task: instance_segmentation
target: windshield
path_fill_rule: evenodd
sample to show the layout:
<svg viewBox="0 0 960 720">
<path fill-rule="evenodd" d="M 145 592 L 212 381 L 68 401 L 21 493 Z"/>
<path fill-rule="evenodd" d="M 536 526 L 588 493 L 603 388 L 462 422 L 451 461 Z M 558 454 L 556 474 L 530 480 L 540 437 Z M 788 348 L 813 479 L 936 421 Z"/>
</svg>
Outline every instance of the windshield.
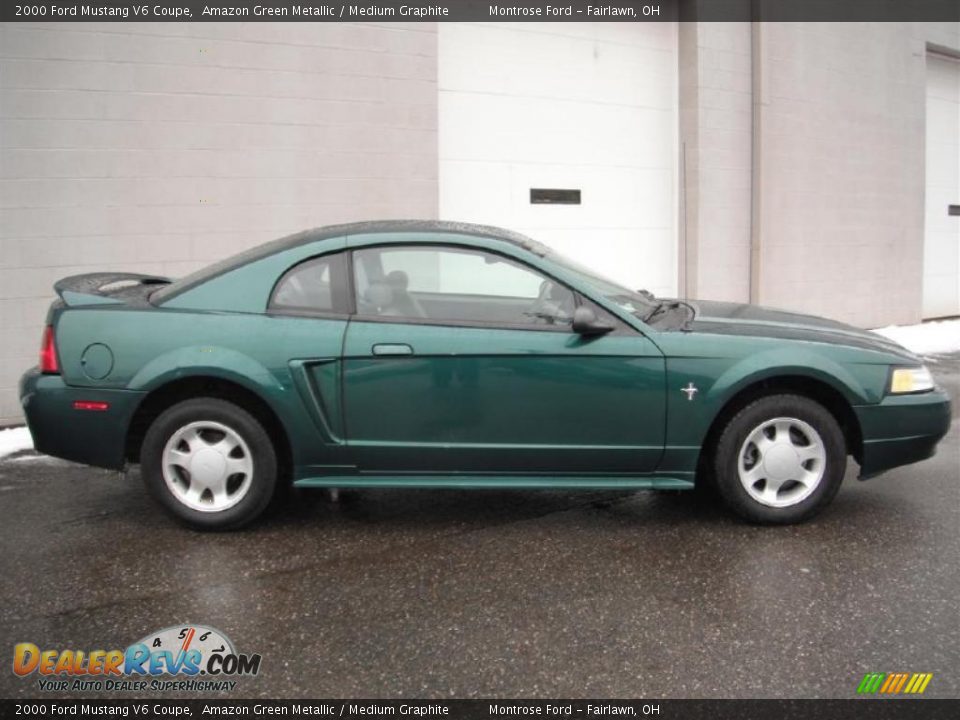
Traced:
<svg viewBox="0 0 960 720">
<path fill-rule="evenodd" d="M 562 267 L 567 271 L 577 275 L 579 279 L 588 284 L 607 299 L 613 302 L 642 319 L 646 317 L 656 309 L 658 305 L 657 299 L 647 291 L 631 290 L 610 279 L 604 277 L 592 269 L 551 250 L 546 256 L 550 261 Z"/>
</svg>

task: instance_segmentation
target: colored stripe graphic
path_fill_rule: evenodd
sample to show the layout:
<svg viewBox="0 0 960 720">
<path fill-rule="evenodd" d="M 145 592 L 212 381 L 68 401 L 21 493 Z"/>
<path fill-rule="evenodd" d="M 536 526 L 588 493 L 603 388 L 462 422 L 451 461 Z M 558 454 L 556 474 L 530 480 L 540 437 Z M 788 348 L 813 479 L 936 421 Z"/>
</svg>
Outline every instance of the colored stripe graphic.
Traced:
<svg viewBox="0 0 960 720">
<path fill-rule="evenodd" d="M 927 686 L 933 677 L 932 673 L 922 673 L 917 675 L 918 680 L 912 692 L 915 694 L 920 694 L 924 692 Z"/>
<path fill-rule="evenodd" d="M 888 674 L 885 681 L 881 687 L 879 693 L 884 694 L 890 692 L 892 688 L 896 683 L 899 678 L 899 674 L 895 673 L 890 673 L 892 674 Z"/>
<path fill-rule="evenodd" d="M 873 694 L 877 693 L 890 695 L 895 694 L 923 694 L 933 677 L 933 673 L 866 673 L 856 690 L 857 694 Z"/>
<path fill-rule="evenodd" d="M 881 684 L 885 678 L 885 674 L 881 673 L 867 673 L 864 677 L 860 685 L 857 690 L 858 693 L 876 693 L 879 689 Z"/>
</svg>

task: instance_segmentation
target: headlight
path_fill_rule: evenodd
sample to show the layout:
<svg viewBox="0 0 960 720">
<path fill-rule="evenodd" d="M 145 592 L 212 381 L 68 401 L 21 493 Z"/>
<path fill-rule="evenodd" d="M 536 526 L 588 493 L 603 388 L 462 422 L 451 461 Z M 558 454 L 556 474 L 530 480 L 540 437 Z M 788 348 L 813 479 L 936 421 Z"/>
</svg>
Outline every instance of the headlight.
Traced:
<svg viewBox="0 0 960 720">
<path fill-rule="evenodd" d="M 914 393 L 932 390 L 935 385 L 930 371 L 924 366 L 919 367 L 896 368 L 892 370 L 889 393 L 894 394 Z"/>
</svg>

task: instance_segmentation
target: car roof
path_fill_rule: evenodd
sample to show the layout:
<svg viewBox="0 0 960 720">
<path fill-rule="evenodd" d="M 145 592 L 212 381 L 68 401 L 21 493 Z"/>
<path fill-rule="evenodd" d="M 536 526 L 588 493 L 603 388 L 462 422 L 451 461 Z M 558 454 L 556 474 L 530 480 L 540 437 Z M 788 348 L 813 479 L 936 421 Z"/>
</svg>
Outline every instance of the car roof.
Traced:
<svg viewBox="0 0 960 720">
<path fill-rule="evenodd" d="M 549 252 L 547 247 L 528 237 L 516 232 L 493 226 L 459 222 L 438 220 L 399 219 L 395 220 L 367 221 L 318 227 L 293 234 L 262 244 L 204 267 L 195 272 L 157 290 L 151 296 L 151 302 L 159 303 L 219 276 L 251 263 L 281 252 L 327 239 L 359 235 L 422 232 L 466 235 L 500 240 L 510 243 L 541 256 Z"/>
<path fill-rule="evenodd" d="M 494 226 L 462 222 L 441 220 L 399 219 L 395 220 L 366 221 L 319 227 L 291 235 L 275 241 L 278 245 L 277 250 L 317 241 L 328 238 L 372 234 L 424 232 L 470 235 L 500 239 L 538 253 L 544 247 L 530 238 L 517 232 Z"/>
</svg>

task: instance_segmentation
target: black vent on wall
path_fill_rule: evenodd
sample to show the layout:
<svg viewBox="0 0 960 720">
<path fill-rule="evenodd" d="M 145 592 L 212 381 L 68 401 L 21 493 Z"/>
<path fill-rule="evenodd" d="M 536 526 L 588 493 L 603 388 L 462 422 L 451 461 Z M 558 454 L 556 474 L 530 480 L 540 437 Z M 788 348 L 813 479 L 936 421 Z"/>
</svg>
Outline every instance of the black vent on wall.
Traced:
<svg viewBox="0 0 960 720">
<path fill-rule="evenodd" d="M 530 188 L 530 204 L 581 204 L 581 190 L 576 189 Z"/>
</svg>

